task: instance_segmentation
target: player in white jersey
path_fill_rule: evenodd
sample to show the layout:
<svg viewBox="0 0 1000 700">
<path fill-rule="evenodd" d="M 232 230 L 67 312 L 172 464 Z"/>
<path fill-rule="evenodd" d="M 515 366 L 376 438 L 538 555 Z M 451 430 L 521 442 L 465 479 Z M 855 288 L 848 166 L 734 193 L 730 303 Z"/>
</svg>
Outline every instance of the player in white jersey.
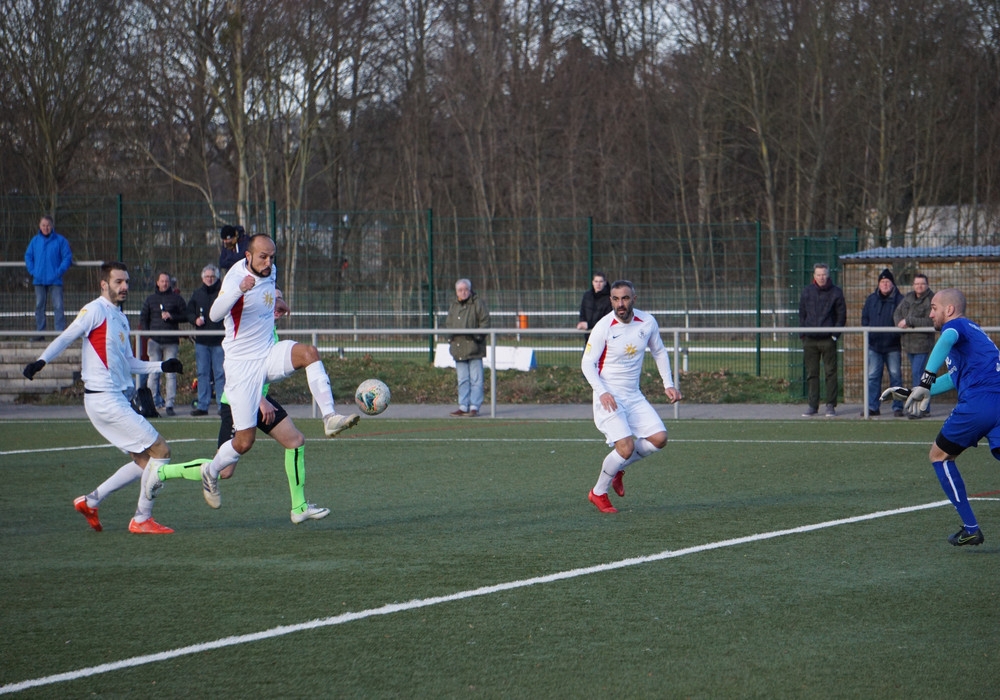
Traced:
<svg viewBox="0 0 1000 700">
<path fill-rule="evenodd" d="M 125 393 L 133 390 L 132 375 L 153 372 L 182 373 L 182 363 L 175 358 L 162 362 L 141 361 L 134 357 L 129 337 L 129 323 L 121 308 L 128 296 L 129 278 L 127 266 L 120 262 L 106 262 L 101 266 L 100 297 L 85 305 L 71 325 L 49 344 L 36 361 L 26 366 L 23 373 L 30 380 L 49 362 L 56 358 L 78 338 L 83 338 L 81 374 L 85 385 L 84 406 L 92 425 L 110 442 L 133 458 L 93 491 L 74 500 L 74 506 L 97 532 L 102 530 L 97 506 L 109 494 L 139 479 L 145 480 L 171 459 L 170 447 L 149 422 L 133 410 Z M 156 490 L 141 489 L 137 509 L 128 529 L 135 534 L 168 534 L 174 531 L 153 521 L 151 513 Z"/>
<path fill-rule="evenodd" d="M 310 391 L 323 416 L 325 434 L 331 438 L 359 422 L 358 414 L 342 415 L 336 413 L 329 378 L 315 347 L 291 341 L 274 341 L 274 312 L 276 292 L 275 243 L 269 236 L 258 234 L 251 238 L 244 260 L 232 266 L 224 278 L 219 294 L 210 311 L 212 321 L 224 321 L 226 331 L 223 346 L 225 355 L 224 368 L 227 377 L 226 392 L 232 412 L 234 437 L 219 447 L 214 459 L 202 467 L 203 496 L 212 508 L 221 507 L 221 496 L 218 485 L 219 474 L 239 460 L 254 445 L 257 428 L 257 414 L 264 384 L 285 378 L 297 369 L 305 368 Z M 305 503 L 307 509 L 315 509 L 315 518 L 324 517 L 319 508 Z"/>
<path fill-rule="evenodd" d="M 674 386 L 668 354 L 661 339 L 657 322 L 651 315 L 634 309 L 635 289 L 630 281 L 620 280 L 613 283 L 611 290 L 612 313 L 602 318 L 593 328 L 582 358 L 582 371 L 593 389 L 594 422 L 614 449 L 605 457 L 598 481 L 588 495 L 589 500 L 602 512 L 613 513 L 618 511 L 610 502 L 608 491 L 612 486 L 619 496 L 624 496 L 623 474 L 625 468 L 638 460 L 663 448 L 667 441 L 667 431 L 659 415 L 639 389 L 645 350 L 649 349 L 662 379 L 666 395 L 672 404 L 684 398 Z"/>
</svg>

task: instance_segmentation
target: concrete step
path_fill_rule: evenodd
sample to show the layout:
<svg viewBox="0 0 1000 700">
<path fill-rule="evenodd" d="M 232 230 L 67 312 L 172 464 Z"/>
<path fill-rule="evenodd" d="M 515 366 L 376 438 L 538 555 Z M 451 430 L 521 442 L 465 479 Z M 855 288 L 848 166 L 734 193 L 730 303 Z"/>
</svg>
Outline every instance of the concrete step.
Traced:
<svg viewBox="0 0 1000 700">
<path fill-rule="evenodd" d="M 27 342 L 5 341 L 0 343 L 0 403 L 16 402 L 21 395 L 32 394 L 36 395 L 53 393 L 73 386 L 80 378 L 81 346 L 78 342 L 66 350 L 55 360 L 47 365 L 31 382 L 23 376 L 23 368 L 38 357 L 47 344 L 40 342 Z"/>
</svg>

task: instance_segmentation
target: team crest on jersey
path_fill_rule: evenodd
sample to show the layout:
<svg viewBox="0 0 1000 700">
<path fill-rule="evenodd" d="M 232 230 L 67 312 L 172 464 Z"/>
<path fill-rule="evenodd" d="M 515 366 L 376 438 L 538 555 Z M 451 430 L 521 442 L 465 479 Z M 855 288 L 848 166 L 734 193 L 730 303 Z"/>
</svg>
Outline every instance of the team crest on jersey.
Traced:
<svg viewBox="0 0 1000 700">
<path fill-rule="evenodd" d="M 268 308 L 273 308 L 274 302 L 274 296 L 270 292 L 266 292 L 263 297 L 264 303 Z"/>
<path fill-rule="evenodd" d="M 628 343 L 624 348 L 624 352 L 629 358 L 634 357 L 637 353 L 636 345 L 635 347 L 632 343 Z"/>
<path fill-rule="evenodd" d="M 124 345 L 126 342 L 126 338 L 125 334 L 121 331 L 118 332 L 119 340 L 120 344 Z"/>
</svg>

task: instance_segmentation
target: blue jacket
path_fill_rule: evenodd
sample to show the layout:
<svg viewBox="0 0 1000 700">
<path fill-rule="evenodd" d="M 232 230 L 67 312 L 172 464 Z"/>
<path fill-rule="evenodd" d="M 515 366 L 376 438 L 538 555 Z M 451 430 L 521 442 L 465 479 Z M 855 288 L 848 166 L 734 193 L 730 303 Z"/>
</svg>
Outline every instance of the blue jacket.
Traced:
<svg viewBox="0 0 1000 700">
<path fill-rule="evenodd" d="M 895 286 L 889 296 L 883 296 L 878 289 L 867 298 L 862 311 L 861 326 L 886 327 L 895 326 L 894 317 L 894 310 L 904 298 Z M 870 333 L 869 338 L 869 349 L 876 352 L 883 353 L 901 350 L 900 333 Z"/>
<path fill-rule="evenodd" d="M 72 264 L 72 255 L 70 246 L 67 239 L 53 230 L 47 237 L 38 231 L 28 244 L 24 257 L 27 269 L 33 280 L 33 284 L 37 286 L 62 285 L 62 277 Z"/>
</svg>

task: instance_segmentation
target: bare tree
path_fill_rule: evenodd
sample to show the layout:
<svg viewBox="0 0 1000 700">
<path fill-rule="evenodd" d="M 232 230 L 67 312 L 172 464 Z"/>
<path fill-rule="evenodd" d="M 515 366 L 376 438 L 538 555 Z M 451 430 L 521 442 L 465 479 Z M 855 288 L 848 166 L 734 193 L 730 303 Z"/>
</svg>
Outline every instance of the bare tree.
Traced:
<svg viewBox="0 0 1000 700">
<path fill-rule="evenodd" d="M 11 154 L 21 162 L 23 174 L 28 178 L 19 184 L 31 193 L 50 197 L 49 209 L 54 211 L 59 195 L 87 170 L 77 170 L 72 162 L 83 144 L 101 130 L 107 133 L 108 123 L 121 108 L 122 87 L 126 77 L 119 70 L 135 37 L 126 16 L 127 3 L 122 0 L 90 0 L 86 2 L 63 2 L 59 0 L 1 0 L 0 5 L 0 69 L 3 91 L 2 124 Z M 107 27 L 123 28 L 111 33 Z"/>
</svg>

